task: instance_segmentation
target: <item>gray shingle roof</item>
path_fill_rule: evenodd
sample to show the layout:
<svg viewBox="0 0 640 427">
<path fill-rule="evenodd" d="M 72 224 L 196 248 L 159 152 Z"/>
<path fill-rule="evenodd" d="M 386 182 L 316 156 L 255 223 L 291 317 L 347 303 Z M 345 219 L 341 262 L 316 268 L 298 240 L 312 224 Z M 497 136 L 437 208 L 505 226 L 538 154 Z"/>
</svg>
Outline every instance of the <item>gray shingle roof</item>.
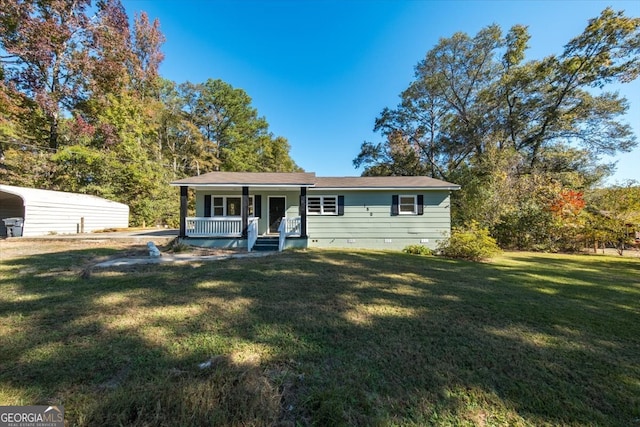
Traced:
<svg viewBox="0 0 640 427">
<path fill-rule="evenodd" d="M 314 185 L 316 180 L 315 173 L 278 173 L 244 172 L 211 172 L 201 175 L 187 178 L 172 182 L 171 185 L 269 185 L 280 186 L 285 185 L 308 186 Z"/>
<path fill-rule="evenodd" d="M 416 188 L 459 189 L 459 186 L 448 182 L 424 176 L 390 176 L 386 177 L 317 177 L 315 183 L 315 188 L 327 188 L 344 189 L 348 188 L 361 189 L 377 189 Z"/>
<path fill-rule="evenodd" d="M 211 172 L 205 174 L 174 181 L 171 185 L 182 186 L 288 186 L 305 186 L 317 189 L 410 189 L 425 188 L 457 190 L 461 186 L 444 181 L 424 176 L 400 176 L 378 177 L 316 177 L 314 173 L 267 173 L 245 172 Z"/>
</svg>

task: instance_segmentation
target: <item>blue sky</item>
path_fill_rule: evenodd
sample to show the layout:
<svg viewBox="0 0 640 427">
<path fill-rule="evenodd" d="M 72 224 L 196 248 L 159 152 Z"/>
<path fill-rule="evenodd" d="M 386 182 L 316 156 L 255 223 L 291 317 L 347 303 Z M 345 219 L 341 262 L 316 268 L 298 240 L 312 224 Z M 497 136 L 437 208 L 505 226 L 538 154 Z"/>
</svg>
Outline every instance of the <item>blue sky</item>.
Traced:
<svg viewBox="0 0 640 427">
<path fill-rule="evenodd" d="M 397 105 L 400 93 L 412 81 L 414 67 L 439 40 L 460 31 L 473 35 L 483 27 L 495 23 L 505 31 L 515 24 L 528 25 L 531 36 L 528 58 L 537 58 L 562 51 L 564 44 L 582 32 L 589 19 L 597 16 L 606 6 L 625 11 L 627 16 L 640 17 L 640 1 L 473 1 L 309 0 L 216 1 L 196 0 L 122 0 L 129 16 L 145 10 L 151 19 L 157 18 L 167 40 L 163 47 L 165 59 L 161 67 L 163 77 L 179 82 L 203 82 L 209 78 L 220 79 L 247 92 L 259 114 L 267 119 L 272 133 L 286 137 L 291 145 L 291 155 L 298 165 L 321 176 L 352 176 L 361 174 L 351 165 L 363 141 L 380 142 L 381 136 L 373 133 L 374 121 L 383 108 Z M 633 126 L 636 134 L 640 139 L 640 80 L 614 88 L 630 100 L 631 108 L 625 120 Z M 640 148 L 617 157 L 618 169 L 611 182 L 633 179 L 640 181 Z"/>
</svg>

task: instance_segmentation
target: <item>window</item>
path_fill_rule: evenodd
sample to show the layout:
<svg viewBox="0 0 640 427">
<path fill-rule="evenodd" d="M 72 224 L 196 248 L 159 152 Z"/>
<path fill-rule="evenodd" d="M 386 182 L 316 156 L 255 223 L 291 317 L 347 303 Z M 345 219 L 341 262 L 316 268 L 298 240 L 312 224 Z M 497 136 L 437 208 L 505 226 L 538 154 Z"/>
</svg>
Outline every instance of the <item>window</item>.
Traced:
<svg viewBox="0 0 640 427">
<path fill-rule="evenodd" d="M 213 216 L 242 216 L 242 198 L 235 196 L 217 196 L 212 198 L 212 210 Z M 249 196 L 249 216 L 253 215 L 253 196 Z"/>
<path fill-rule="evenodd" d="M 413 215 L 417 214 L 417 209 L 416 196 L 410 195 L 412 196 L 399 196 L 399 215 Z"/>
<path fill-rule="evenodd" d="M 391 216 L 400 215 L 424 215 L 424 194 L 419 194 L 417 195 L 392 195 Z"/>
<path fill-rule="evenodd" d="M 338 196 L 316 196 L 312 197 L 307 197 L 307 213 L 311 215 L 338 215 Z"/>
<path fill-rule="evenodd" d="M 240 216 L 241 214 L 241 198 L 239 197 L 227 197 L 226 200 L 226 215 L 229 216 Z"/>
<path fill-rule="evenodd" d="M 213 215 L 216 216 L 224 216 L 224 206 L 225 208 L 224 202 L 224 198 L 222 197 L 214 197 L 213 200 Z"/>
</svg>

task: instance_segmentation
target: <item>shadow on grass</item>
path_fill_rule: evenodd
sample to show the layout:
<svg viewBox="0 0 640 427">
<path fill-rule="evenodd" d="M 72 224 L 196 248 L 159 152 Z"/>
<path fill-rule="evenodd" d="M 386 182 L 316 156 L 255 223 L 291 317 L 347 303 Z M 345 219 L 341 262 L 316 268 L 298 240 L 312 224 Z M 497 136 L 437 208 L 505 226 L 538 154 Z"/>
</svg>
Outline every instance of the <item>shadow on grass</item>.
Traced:
<svg viewBox="0 0 640 427">
<path fill-rule="evenodd" d="M 640 263 L 634 260 L 525 254 L 511 254 L 488 265 L 394 253 L 310 251 L 287 253 L 272 257 L 189 265 L 144 266 L 123 270 L 95 270 L 88 278 L 66 258 L 90 258 L 90 253 L 51 254 L 10 261 L 2 267 L 0 310 L 4 348 L 0 358 L 0 396 L 5 404 L 63 403 L 69 420 L 76 425 L 369 425 L 376 424 L 427 425 L 635 425 L 640 417 Z"/>
</svg>

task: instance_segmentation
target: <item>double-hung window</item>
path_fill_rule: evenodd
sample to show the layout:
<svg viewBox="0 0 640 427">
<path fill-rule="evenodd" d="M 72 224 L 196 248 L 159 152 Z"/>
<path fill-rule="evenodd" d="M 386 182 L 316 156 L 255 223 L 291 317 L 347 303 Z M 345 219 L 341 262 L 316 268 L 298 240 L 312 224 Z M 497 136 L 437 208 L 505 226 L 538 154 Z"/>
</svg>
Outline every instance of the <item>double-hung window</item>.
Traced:
<svg viewBox="0 0 640 427">
<path fill-rule="evenodd" d="M 391 215 L 424 215 L 424 195 L 420 194 L 415 195 L 392 195 Z"/>
<path fill-rule="evenodd" d="M 237 196 L 213 196 L 211 199 L 213 216 L 242 216 L 242 198 Z M 253 215 L 253 195 L 249 199 L 249 216 Z"/>
<path fill-rule="evenodd" d="M 399 198 L 399 215 L 415 215 L 418 213 L 417 206 L 417 197 L 414 195 L 400 195 Z"/>
<path fill-rule="evenodd" d="M 307 198 L 307 213 L 310 215 L 338 215 L 338 196 L 311 196 Z"/>
</svg>

